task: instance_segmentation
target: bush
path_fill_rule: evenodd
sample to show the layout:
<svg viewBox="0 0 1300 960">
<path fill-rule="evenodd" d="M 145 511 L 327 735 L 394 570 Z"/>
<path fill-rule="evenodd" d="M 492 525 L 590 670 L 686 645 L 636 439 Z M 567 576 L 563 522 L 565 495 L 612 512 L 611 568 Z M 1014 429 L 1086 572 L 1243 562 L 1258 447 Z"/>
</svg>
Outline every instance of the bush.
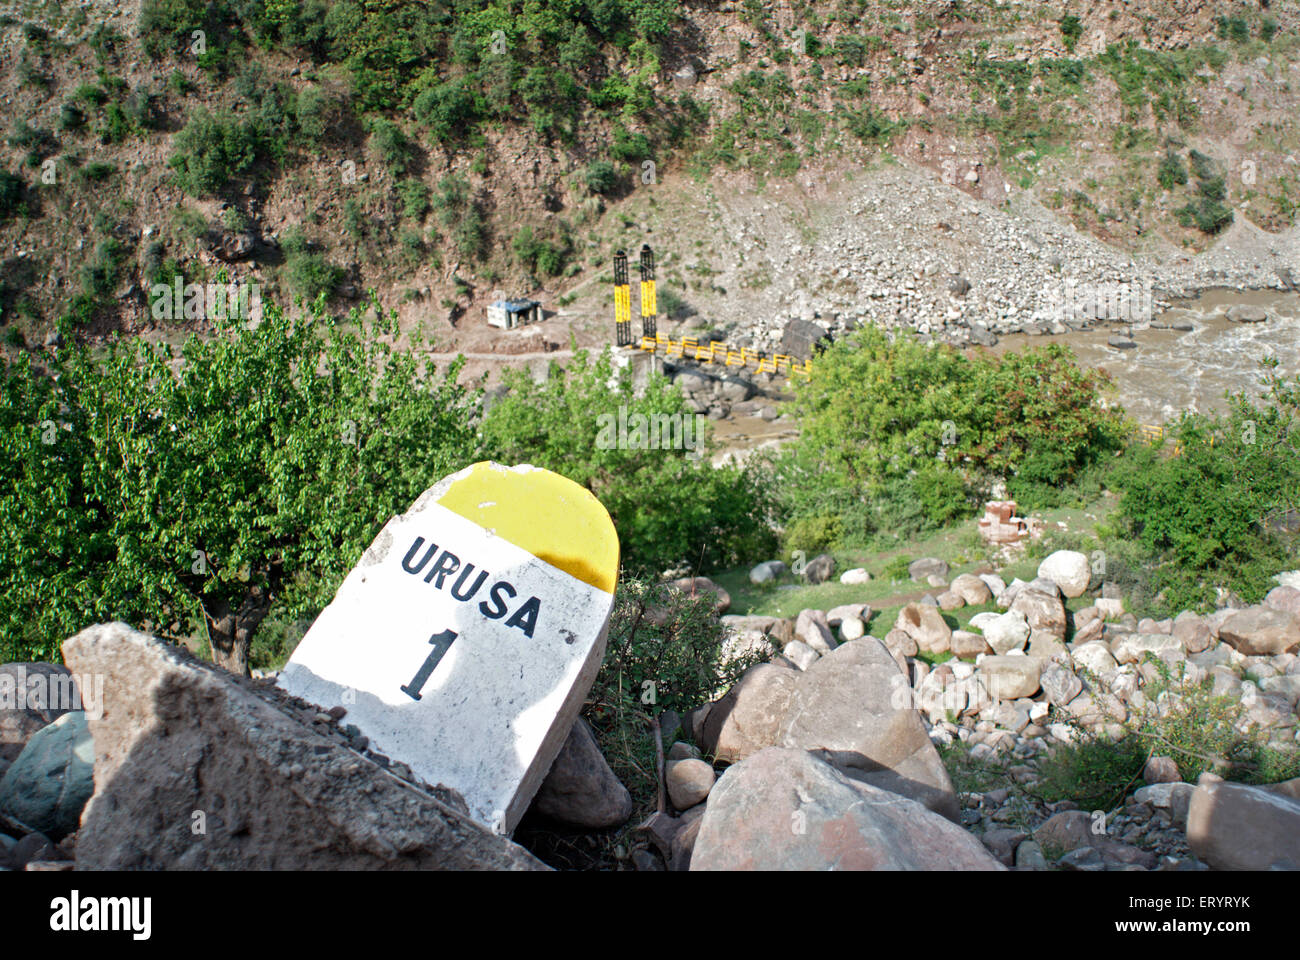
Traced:
<svg viewBox="0 0 1300 960">
<path fill-rule="evenodd" d="M 1292 384 L 1269 372 L 1267 397 L 1257 404 L 1241 393 L 1231 398 L 1226 415 L 1185 414 L 1171 433 L 1178 451 L 1174 456 L 1153 458 L 1121 479 L 1126 488 L 1119 507 L 1129 534 L 1166 563 L 1157 569 L 1156 578 L 1172 609 L 1209 606 L 1215 600 L 1215 586 L 1232 589 L 1247 602 L 1257 602 L 1272 584 L 1269 577 L 1296 559 L 1295 545 L 1270 527 L 1270 519 L 1280 511 L 1300 508 L 1300 453 L 1296 441 L 1300 403 L 1300 377 Z"/>
<path fill-rule="evenodd" d="M 344 275 L 342 268 L 330 263 L 323 254 L 303 251 L 286 257 L 286 269 L 290 287 L 309 302 L 313 302 L 319 297 L 324 296 L 327 300 L 331 297 L 342 280 Z"/>
<path fill-rule="evenodd" d="M 420 222 L 430 209 L 430 188 L 420 180 L 408 179 L 400 182 L 397 189 L 403 206 L 403 217 Z"/>
<path fill-rule="evenodd" d="M 258 135 L 251 125 L 227 114 L 212 114 L 201 106 L 174 139 L 172 156 L 168 162 L 175 171 L 177 182 L 184 191 L 194 196 L 211 196 L 227 189 L 232 179 L 248 171 L 258 158 L 260 144 Z"/>
<path fill-rule="evenodd" d="M 618 184 L 618 176 L 612 162 L 602 160 L 594 162 L 587 167 L 584 174 L 584 181 L 588 189 L 597 194 L 608 195 L 614 191 Z"/>
<path fill-rule="evenodd" d="M 1220 39 L 1228 39 L 1235 43 L 1246 43 L 1250 38 L 1249 24 L 1245 17 L 1237 16 L 1229 17 L 1219 16 L 1215 18 L 1217 34 Z"/>
<path fill-rule="evenodd" d="M 409 170 L 415 159 L 416 147 L 396 124 L 383 118 L 371 122 L 369 145 L 394 178 L 400 177 Z"/>
<path fill-rule="evenodd" d="M 80 168 L 77 173 L 78 178 L 87 182 L 100 182 L 106 179 L 116 172 L 116 167 L 110 163 L 94 161 Z"/>
<path fill-rule="evenodd" d="M 1067 50 L 1072 54 L 1082 33 L 1082 24 L 1080 18 L 1074 15 L 1066 15 L 1058 24 Z"/>
<path fill-rule="evenodd" d="M 1189 152 L 1192 171 L 1198 180 L 1212 180 L 1220 175 L 1219 163 L 1209 156 L 1194 149 Z"/>
<path fill-rule="evenodd" d="M 476 121 L 478 110 L 476 97 L 471 87 L 464 78 L 455 78 L 438 84 L 422 91 L 411 104 L 416 119 L 427 126 L 434 140 L 440 143 L 449 144 L 463 138 Z"/>
<path fill-rule="evenodd" d="M 1206 196 L 1202 197 L 1174 211 L 1181 225 L 1185 227 L 1194 227 L 1205 234 L 1216 234 L 1232 223 L 1234 219 L 1234 212 L 1223 201 Z"/>
<path fill-rule="evenodd" d="M 802 552 L 809 556 L 824 552 L 834 547 L 838 542 L 842 533 L 843 525 L 839 516 L 806 516 L 797 518 L 786 531 L 784 537 L 784 551 L 786 555 Z"/>
<path fill-rule="evenodd" d="M 344 122 L 346 114 L 346 105 L 317 86 L 310 86 L 301 90 L 293 101 L 292 112 L 298 142 L 314 153 L 321 153 L 330 130 Z"/>
<path fill-rule="evenodd" d="M 1076 724 L 1073 728 L 1076 734 L 1075 742 L 1059 745 L 1039 764 L 1040 783 L 1037 789 L 1044 800 L 1055 802 L 1068 799 L 1078 804 L 1080 809 L 1109 811 L 1122 803 L 1128 789 L 1136 785 L 1147 758 L 1147 751 L 1136 737 L 1125 737 L 1117 741 L 1091 733 Z"/>
<path fill-rule="evenodd" d="M 1166 154 L 1160 165 L 1158 173 L 1158 181 L 1164 190 L 1171 190 L 1177 185 L 1182 185 L 1188 183 L 1188 175 L 1187 170 L 1181 159 L 1176 152 L 1170 150 Z"/>
<path fill-rule="evenodd" d="M 27 215 L 27 207 L 24 201 L 26 190 L 26 183 L 21 177 L 4 170 L 0 170 L 0 220 L 6 220 L 14 215 Z"/>
<path fill-rule="evenodd" d="M 1252 726 L 1246 719 L 1246 710 L 1240 698 L 1226 695 L 1214 696 L 1212 678 L 1206 677 L 1199 683 L 1189 682 L 1181 662 L 1175 669 L 1152 655 L 1148 656 L 1158 675 L 1143 691 L 1151 704 L 1163 701 L 1163 709 L 1136 713 L 1126 725 L 1134 737 L 1154 752 L 1166 754 L 1174 758 L 1185 781 L 1195 782 L 1203 772 L 1212 772 L 1229 779 L 1254 783 L 1268 783 L 1300 776 L 1300 752 L 1277 749 L 1269 744 L 1269 731 Z"/>
<path fill-rule="evenodd" d="M 133 337 L 89 347 L 73 343 L 35 369 L 26 355 L 0 362 L 0 516 L 27 518 L 0 531 L 0 661 L 57 659 L 59 641 L 90 623 L 119 619 L 172 638 L 208 632 L 224 666 L 242 670 L 248 641 L 221 633 L 222 612 L 247 606 L 254 635 L 271 596 L 282 618 L 290 621 L 323 607 L 382 524 L 433 482 L 473 461 L 473 394 L 456 385 L 458 365 L 436 377 L 419 354 L 392 349 L 396 317 L 372 321 L 358 309 L 342 323 L 320 313 L 292 319 L 269 303 L 259 327 L 223 320 L 214 337 L 190 339 L 180 351 Z M 340 442 L 340 423 L 357 425 L 357 443 Z M 211 563 L 203 574 L 194 570 L 193 550 L 202 549 Z M 43 442 L 42 421 L 59 425 L 53 444 Z M 247 568 L 248 580 L 231 574 Z"/>
<path fill-rule="evenodd" d="M 84 126 L 86 119 L 85 113 L 73 103 L 67 102 L 60 107 L 59 126 L 60 130 L 76 130 Z"/>
</svg>

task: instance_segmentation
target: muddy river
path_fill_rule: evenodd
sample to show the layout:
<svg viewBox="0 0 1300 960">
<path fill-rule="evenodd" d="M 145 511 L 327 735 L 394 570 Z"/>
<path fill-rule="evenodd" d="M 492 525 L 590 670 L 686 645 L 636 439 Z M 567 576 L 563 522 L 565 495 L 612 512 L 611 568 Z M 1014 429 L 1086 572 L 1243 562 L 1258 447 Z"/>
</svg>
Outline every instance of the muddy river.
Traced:
<svg viewBox="0 0 1300 960">
<path fill-rule="evenodd" d="M 1153 327 L 1132 329 L 1133 348 L 1109 346 L 1108 339 L 1126 334 L 1128 327 L 1108 323 L 1088 331 L 1076 331 L 1051 337 L 1007 336 L 1000 341 L 994 352 L 1019 349 L 1049 341 L 1069 344 L 1082 364 L 1106 369 L 1115 381 L 1118 399 L 1140 423 L 1161 424 L 1175 419 L 1185 410 L 1200 412 L 1223 409 L 1225 391 L 1259 393 L 1261 357 L 1276 356 L 1285 375 L 1300 373 L 1300 295 L 1295 292 L 1211 290 L 1192 300 L 1180 302 L 1155 317 Z M 1235 306 L 1262 307 L 1268 316 L 1263 322 L 1245 323 L 1228 320 L 1228 311 Z M 1158 329 L 1156 325 L 1191 326 L 1191 330 Z"/>
</svg>

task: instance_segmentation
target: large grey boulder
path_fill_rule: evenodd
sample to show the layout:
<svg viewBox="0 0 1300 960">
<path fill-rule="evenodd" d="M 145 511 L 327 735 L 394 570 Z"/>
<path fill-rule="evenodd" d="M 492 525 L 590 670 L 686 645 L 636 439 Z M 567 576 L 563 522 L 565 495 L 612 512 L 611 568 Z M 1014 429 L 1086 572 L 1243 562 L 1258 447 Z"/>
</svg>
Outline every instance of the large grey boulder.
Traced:
<svg viewBox="0 0 1300 960">
<path fill-rule="evenodd" d="M 712 705 L 697 737 L 704 750 L 720 761 L 735 762 L 777 742 L 781 722 L 801 676 L 800 672 L 770 664 L 758 664 L 750 669 L 737 681 L 723 698 Z"/>
<path fill-rule="evenodd" d="M 72 711 L 62 715 L 51 724 L 36 732 L 0 781 L 0 812 L 57 841 L 77 830 L 83 808 L 93 792 L 94 746 L 84 711 Z"/>
<path fill-rule="evenodd" d="M 950 650 L 952 630 L 943 617 L 938 607 L 916 602 L 908 604 L 901 609 L 895 622 L 894 629 L 902 632 L 915 641 L 919 650 L 931 653 L 942 653 Z"/>
<path fill-rule="evenodd" d="M 1072 670 L 1060 663 L 1053 661 L 1045 664 L 1040 673 L 1040 685 L 1048 700 L 1055 706 L 1063 707 L 1080 694 L 1084 688 L 1082 682 Z"/>
<path fill-rule="evenodd" d="M 727 769 L 712 791 L 692 850 L 690 868 L 694 871 L 741 870 L 1004 870 L 973 835 L 911 800 L 852 778 L 802 749 L 773 747 Z"/>
<path fill-rule="evenodd" d="M 1105 860 L 1115 864 L 1138 865 L 1150 871 L 1156 866 L 1156 856 L 1150 852 L 1111 838 L 1102 833 L 1094 832 L 1092 814 L 1082 809 L 1056 812 L 1035 830 L 1034 837 L 1037 842 L 1060 853 L 1067 853 L 1086 848 L 1093 848 Z"/>
<path fill-rule="evenodd" d="M 1087 556 L 1079 551 L 1059 550 L 1052 553 L 1041 562 L 1037 571 L 1038 577 L 1048 579 L 1055 583 L 1066 597 L 1074 598 L 1082 595 L 1088 588 L 1091 572 Z"/>
<path fill-rule="evenodd" d="M 1279 586 L 1272 589 L 1264 599 L 1263 603 L 1267 607 L 1300 616 L 1300 589 L 1289 586 Z"/>
<path fill-rule="evenodd" d="M 1023 649 L 1031 634 L 1030 626 L 1023 613 L 1017 610 L 1012 610 L 1000 615 L 990 613 L 978 615 L 984 619 L 979 625 L 988 644 L 996 654 L 1003 655 Z"/>
<path fill-rule="evenodd" d="M 819 584 L 826 581 L 832 576 L 834 569 L 834 559 L 830 554 L 824 553 L 817 556 L 807 563 L 803 570 L 803 576 L 809 584 Z"/>
<path fill-rule="evenodd" d="M 530 853 L 478 824 L 452 805 L 465 803 L 453 790 L 417 787 L 302 720 L 291 698 L 267 685 L 228 674 L 121 623 L 92 626 L 63 643 L 64 659 L 77 675 L 105 676 L 102 716 L 88 716 L 95 747 L 94 795 L 84 811 L 76 845 L 79 869 L 282 869 L 291 870 L 442 869 L 545 869 Z"/>
<path fill-rule="evenodd" d="M 586 829 L 605 829 L 625 823 L 633 811 L 633 803 L 628 791 L 616 776 L 601 752 L 593 734 L 584 719 L 578 718 L 533 801 L 533 809 L 549 818 L 573 826 Z"/>
<path fill-rule="evenodd" d="M 1300 801 L 1281 792 L 1224 781 L 1210 775 L 1203 775 L 1192 796 L 1188 813 L 1187 832 L 1188 843 L 1194 854 L 1213 868 L 1224 870 L 1300 870 Z"/>
<path fill-rule="evenodd" d="M 788 567 L 784 562 L 777 560 L 760 563 L 752 568 L 749 574 L 749 579 L 752 584 L 758 585 L 771 582 L 788 573 Z"/>
<path fill-rule="evenodd" d="M 1067 623 L 1065 606 L 1059 595 L 1038 588 L 1042 581 L 1036 580 L 1019 590 L 1010 606 L 1008 611 L 1022 614 L 1028 623 L 1031 631 L 1049 633 L 1063 640 L 1066 634 Z"/>
<path fill-rule="evenodd" d="M 1040 673 L 1043 661 L 1035 657 L 1006 655 L 1002 656 L 986 656 L 979 664 L 977 674 L 993 699 L 1012 700 L 1033 696 L 1040 689 Z"/>
<path fill-rule="evenodd" d="M 908 567 L 909 578 L 916 581 L 925 581 L 932 576 L 946 578 L 950 569 L 948 563 L 938 558 L 924 558 L 911 562 Z"/>
<path fill-rule="evenodd" d="M 1283 610 L 1262 606 L 1256 606 L 1235 611 L 1226 618 L 1219 627 L 1218 632 L 1220 639 L 1229 644 L 1239 652 L 1248 656 L 1274 656 L 1286 652 L 1294 653 L 1300 650 L 1300 617 Z"/>
<path fill-rule="evenodd" d="M 802 360 L 809 360 L 821 346 L 830 342 L 830 337 L 825 328 L 813 322 L 801 319 L 792 319 L 787 324 L 783 333 L 780 348 L 781 353 Z"/>
<path fill-rule="evenodd" d="M 993 599 L 993 595 L 988 585 L 976 575 L 967 573 L 955 577 L 949 586 L 951 592 L 961 597 L 966 604 L 975 605 L 981 605 L 989 602 Z"/>
<path fill-rule="evenodd" d="M 1171 635 L 1179 640 L 1185 650 L 1189 654 L 1201 653 L 1214 643 L 1214 639 L 1207 624 L 1202 617 L 1191 611 L 1183 611 L 1174 620 Z"/>
<path fill-rule="evenodd" d="M 811 751 L 852 777 L 914 799 L 955 822 L 960 813 L 950 779 L 918 713 L 907 698 L 906 679 L 888 651 L 873 637 L 844 643 L 830 655 L 820 658 L 802 674 L 780 724 L 779 745 Z"/>
<path fill-rule="evenodd" d="M 1120 636 L 1112 645 L 1112 650 L 1117 661 L 1121 664 L 1142 662 L 1148 652 L 1171 664 L 1186 659 L 1185 649 L 1182 643 L 1177 637 L 1161 634 L 1131 633 Z"/>
<path fill-rule="evenodd" d="M 14 662 L 0 665 L 0 759 L 11 760 L 17 757 L 33 734 L 80 704 L 72 676 L 65 666 L 44 662 Z"/>
<path fill-rule="evenodd" d="M 798 614 L 795 624 L 795 637 L 821 655 L 829 654 L 837 646 L 826 613 L 820 610 L 805 609 Z"/>
</svg>

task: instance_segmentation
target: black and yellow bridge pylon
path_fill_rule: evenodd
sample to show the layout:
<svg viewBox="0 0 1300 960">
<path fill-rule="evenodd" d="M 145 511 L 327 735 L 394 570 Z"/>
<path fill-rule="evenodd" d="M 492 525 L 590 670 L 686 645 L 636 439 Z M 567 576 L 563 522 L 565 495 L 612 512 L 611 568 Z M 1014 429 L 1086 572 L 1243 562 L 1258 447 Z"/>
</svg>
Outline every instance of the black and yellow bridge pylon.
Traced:
<svg viewBox="0 0 1300 960">
<path fill-rule="evenodd" d="M 616 339 L 618 346 L 630 346 L 632 342 L 630 322 L 630 290 L 628 282 L 627 259 L 625 252 L 619 249 L 614 256 L 614 282 Z"/>
<path fill-rule="evenodd" d="M 657 333 L 657 320 L 654 259 L 652 251 L 648 244 L 643 244 L 640 253 L 640 308 L 643 337 L 655 337 Z"/>
</svg>

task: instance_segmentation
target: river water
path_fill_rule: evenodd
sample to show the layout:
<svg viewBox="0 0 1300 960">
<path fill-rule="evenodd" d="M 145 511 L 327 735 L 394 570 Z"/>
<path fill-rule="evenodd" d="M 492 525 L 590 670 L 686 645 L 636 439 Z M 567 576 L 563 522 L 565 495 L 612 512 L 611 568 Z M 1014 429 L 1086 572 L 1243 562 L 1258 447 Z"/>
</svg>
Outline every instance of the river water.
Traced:
<svg viewBox="0 0 1300 960">
<path fill-rule="evenodd" d="M 1108 339 L 1128 332 L 1124 324 L 1101 324 L 1094 329 L 1044 337 L 1015 334 L 1003 337 L 993 352 L 1022 349 L 1051 341 L 1069 345 L 1082 365 L 1103 368 L 1112 375 L 1117 388 L 1116 399 L 1141 423 L 1157 425 L 1175 420 L 1185 410 L 1201 412 L 1224 409 L 1224 391 L 1260 393 L 1260 358 L 1270 355 L 1278 358 L 1281 372 L 1289 376 L 1300 371 L 1300 294 L 1293 292 L 1213 289 L 1191 300 L 1178 302 L 1153 318 L 1155 324 L 1192 325 L 1191 331 L 1135 327 L 1132 331 L 1133 348 L 1123 349 L 1108 345 Z M 1229 321 L 1227 311 L 1240 304 L 1265 308 L 1269 318 L 1256 324 Z"/>
</svg>

